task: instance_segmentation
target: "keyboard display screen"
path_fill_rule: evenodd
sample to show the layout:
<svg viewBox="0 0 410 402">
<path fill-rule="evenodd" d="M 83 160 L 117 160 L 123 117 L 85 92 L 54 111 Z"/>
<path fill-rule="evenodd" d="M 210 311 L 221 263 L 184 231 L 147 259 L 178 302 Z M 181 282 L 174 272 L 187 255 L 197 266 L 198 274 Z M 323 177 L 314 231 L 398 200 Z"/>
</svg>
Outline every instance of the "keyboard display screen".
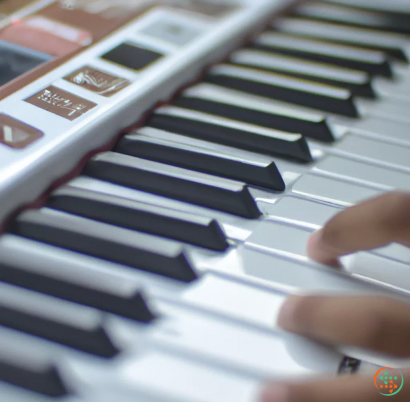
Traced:
<svg viewBox="0 0 410 402">
<path fill-rule="evenodd" d="M 52 58 L 48 55 L 33 51 L 29 49 L 5 42 L 0 41 L 0 86 L 4 85 L 18 77 L 32 70 Z"/>
</svg>

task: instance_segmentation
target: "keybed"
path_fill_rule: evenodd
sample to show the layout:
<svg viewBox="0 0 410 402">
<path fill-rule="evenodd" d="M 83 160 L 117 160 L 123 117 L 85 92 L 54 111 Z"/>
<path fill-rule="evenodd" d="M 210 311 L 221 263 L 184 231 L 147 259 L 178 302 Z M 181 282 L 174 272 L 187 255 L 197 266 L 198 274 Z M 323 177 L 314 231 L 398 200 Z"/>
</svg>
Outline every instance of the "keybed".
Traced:
<svg viewBox="0 0 410 402">
<path fill-rule="evenodd" d="M 218 22 L 209 17 L 211 4 L 202 4 L 208 15 L 196 18 L 216 29 L 184 48 L 186 36 L 173 30 L 173 44 L 165 44 L 167 37 L 150 37 L 149 20 L 159 15 L 181 22 L 191 10 L 166 12 L 159 7 L 142 22 L 139 42 L 132 33 L 134 22 L 84 53 L 84 58 L 105 54 L 85 69 L 75 58 L 50 75 L 69 69 L 74 81 L 63 79 L 46 83 L 83 99 L 85 108 L 67 112 L 60 94 L 40 93 L 50 106 L 39 105 L 37 96 L 30 105 L 18 98 L 48 77 L 0 102 L 0 111 L 17 121 L 29 112 L 18 129 L 24 133 L 27 125 L 46 134 L 22 150 L 6 148 L 5 167 L 12 173 L 5 182 L 3 215 L 7 214 L 15 189 L 7 182 L 25 172 L 22 164 L 11 164 L 17 154 L 29 166 L 32 159 L 54 154 L 40 169 L 55 165 L 61 155 L 61 165 L 41 180 L 44 184 L 75 165 L 85 153 L 118 136 L 114 145 L 90 156 L 81 167 L 81 172 L 51 192 L 41 208 L 26 210 L 13 219 L 0 239 L 0 340 L 11 347 L 0 354 L 0 392 L 31 402 L 60 399 L 65 402 L 130 401 L 257 402 L 263 382 L 338 372 L 347 352 L 349 364 L 388 364 L 381 356 L 339 347 L 330 348 L 280 331 L 276 324 L 278 313 L 288 294 L 381 294 L 409 302 L 410 281 L 407 277 L 410 250 L 396 244 L 360 254 L 339 271 L 309 260 L 305 248 L 311 233 L 343 209 L 392 190 L 410 190 L 410 138 L 408 132 L 409 80 L 407 52 L 410 41 L 403 23 L 409 16 L 376 1 L 372 7 L 348 0 L 326 0 L 296 5 L 241 47 L 238 43 L 245 33 L 232 26 L 249 15 L 248 27 L 282 4 L 269 5 L 262 1 L 246 5 Z M 155 107 L 137 127 L 120 136 L 120 131 L 195 75 L 204 64 L 231 49 L 229 57 L 207 69 L 201 79 L 187 86 L 165 104 Z M 65 151 L 49 142 L 52 124 Z M 33 199 L 45 189 L 37 179 L 30 194 Z M 29 201 L 26 188 L 20 192 L 19 202 Z M 3 128 L 3 143 L 15 132 Z M 128 51 L 141 55 L 141 59 L 126 56 Z M 220 45 L 217 35 L 228 34 Z M 40 166 L 34 166 L 32 176 L 37 176 Z M 161 75 L 173 63 L 168 75 Z M 83 115 L 70 121 L 67 116 Z M 41 151 L 46 142 L 51 149 Z"/>
</svg>

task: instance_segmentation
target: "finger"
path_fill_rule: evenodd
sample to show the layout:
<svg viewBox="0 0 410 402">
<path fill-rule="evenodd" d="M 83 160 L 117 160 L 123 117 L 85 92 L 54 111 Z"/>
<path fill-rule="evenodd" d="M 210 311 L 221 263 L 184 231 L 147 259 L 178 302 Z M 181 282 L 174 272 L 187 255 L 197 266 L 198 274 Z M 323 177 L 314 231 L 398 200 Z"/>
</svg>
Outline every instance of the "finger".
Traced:
<svg viewBox="0 0 410 402">
<path fill-rule="evenodd" d="M 335 265 L 338 257 L 362 250 L 368 250 L 384 246 L 392 242 L 410 245 L 410 193 L 392 192 L 346 209 L 331 219 L 323 228 L 312 235 L 308 244 L 308 255 L 313 259 L 328 265 Z"/>
<path fill-rule="evenodd" d="M 278 319 L 278 325 L 284 329 L 304 336 L 328 343 L 345 344 L 383 353 L 398 357 L 410 357 L 410 304 L 392 299 L 371 296 L 363 297 L 356 297 L 292 296 L 282 306 Z"/>
<path fill-rule="evenodd" d="M 385 396 L 380 394 L 381 390 L 376 388 L 373 376 L 364 376 L 354 375 L 352 376 L 345 376 L 330 380 L 283 384 L 273 384 L 266 387 L 261 396 L 261 402 L 358 402 L 372 402 L 385 401 Z M 403 386 L 399 392 L 393 396 L 395 402 L 408 402 L 410 399 L 410 384 L 409 386 L 410 375 L 410 371 L 402 371 L 404 379 Z"/>
</svg>

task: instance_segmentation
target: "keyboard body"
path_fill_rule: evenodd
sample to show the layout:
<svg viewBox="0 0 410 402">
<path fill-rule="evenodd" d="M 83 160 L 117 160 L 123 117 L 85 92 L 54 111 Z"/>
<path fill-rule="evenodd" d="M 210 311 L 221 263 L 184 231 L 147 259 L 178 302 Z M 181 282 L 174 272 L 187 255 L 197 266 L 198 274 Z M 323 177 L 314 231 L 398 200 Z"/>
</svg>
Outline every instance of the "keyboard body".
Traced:
<svg viewBox="0 0 410 402">
<path fill-rule="evenodd" d="M 121 2 L 112 7 L 102 0 L 69 2 L 39 1 L 0 22 L 0 68 L 4 82 L 0 89 L 0 377 L 0 398 L 14 402 L 60 401 L 71 402 L 139 401 L 144 402 L 257 402 L 263 381 L 350 372 L 372 370 L 377 366 L 402 366 L 408 363 L 345 347 L 330 348 L 277 329 L 276 317 L 287 294 L 375 294 L 410 300 L 409 250 L 397 244 L 356 255 L 339 272 L 311 261 L 305 253 L 309 235 L 342 209 L 392 190 L 410 191 L 410 101 L 410 32 L 372 31 L 373 13 L 410 19 L 406 5 L 397 0 L 388 5 L 360 0 L 357 7 L 347 0 L 293 2 L 284 0 Z M 39 35 L 53 35 L 57 45 L 48 49 L 40 40 L 27 49 L 27 36 L 10 43 L 11 35 L 32 30 Z M 352 10 L 366 14 L 371 28 L 349 25 Z M 95 19 L 89 27 L 78 16 L 87 14 Z M 364 43 L 373 34 L 380 42 Z M 335 23 L 340 32 L 326 25 Z"/>
</svg>

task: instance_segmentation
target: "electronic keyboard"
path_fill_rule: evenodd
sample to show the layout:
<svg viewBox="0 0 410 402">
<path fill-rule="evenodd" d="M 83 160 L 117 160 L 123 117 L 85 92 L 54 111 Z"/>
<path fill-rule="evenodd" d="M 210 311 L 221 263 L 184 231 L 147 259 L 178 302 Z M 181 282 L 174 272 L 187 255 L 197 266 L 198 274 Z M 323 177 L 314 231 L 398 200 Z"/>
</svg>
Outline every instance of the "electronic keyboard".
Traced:
<svg viewBox="0 0 410 402">
<path fill-rule="evenodd" d="M 9 402 L 163 402 L 257 402 L 265 381 L 376 372 L 376 366 L 403 366 L 409 363 L 340 345 L 330 347 L 280 330 L 275 323 L 278 312 L 288 294 L 375 294 L 410 300 L 409 250 L 397 244 L 355 255 L 340 271 L 311 261 L 305 253 L 310 234 L 343 209 L 389 191 L 410 191 L 410 7 L 402 0 L 334 0 L 298 2 L 279 0 L 63 0 L 32 3 L 0 21 L 0 327 L 0 399 Z"/>
</svg>

